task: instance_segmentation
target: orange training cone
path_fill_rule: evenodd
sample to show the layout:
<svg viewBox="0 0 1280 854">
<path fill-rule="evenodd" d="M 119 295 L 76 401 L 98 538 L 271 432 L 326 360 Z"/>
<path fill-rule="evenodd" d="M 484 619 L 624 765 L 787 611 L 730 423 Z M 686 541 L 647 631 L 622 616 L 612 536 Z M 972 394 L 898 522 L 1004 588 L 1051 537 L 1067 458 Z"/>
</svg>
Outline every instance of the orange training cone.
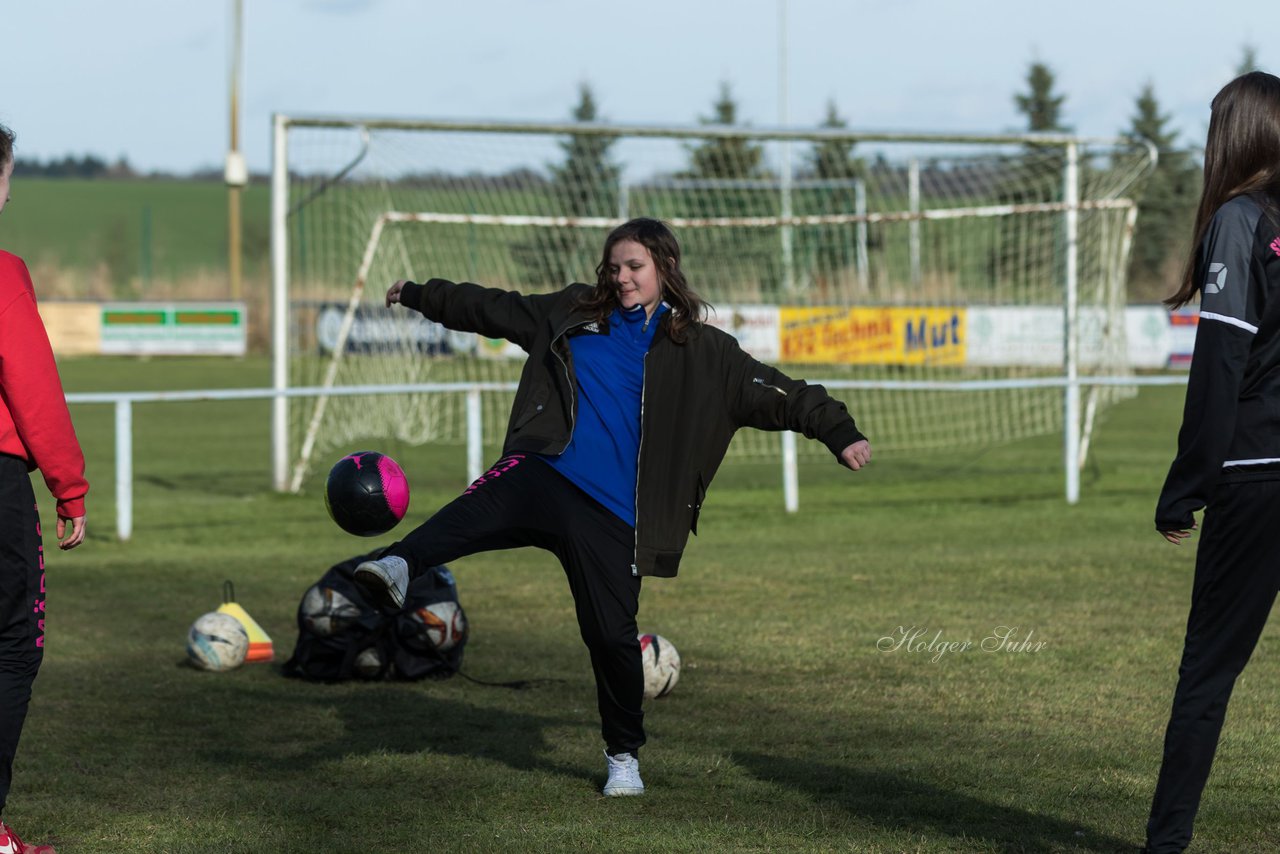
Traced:
<svg viewBox="0 0 1280 854">
<path fill-rule="evenodd" d="M 242 624 L 249 638 L 249 646 L 244 662 L 270 662 L 275 658 L 271 639 L 261 627 L 234 599 L 234 589 L 231 581 L 225 581 L 224 586 L 224 602 L 216 611 L 231 615 Z"/>
</svg>

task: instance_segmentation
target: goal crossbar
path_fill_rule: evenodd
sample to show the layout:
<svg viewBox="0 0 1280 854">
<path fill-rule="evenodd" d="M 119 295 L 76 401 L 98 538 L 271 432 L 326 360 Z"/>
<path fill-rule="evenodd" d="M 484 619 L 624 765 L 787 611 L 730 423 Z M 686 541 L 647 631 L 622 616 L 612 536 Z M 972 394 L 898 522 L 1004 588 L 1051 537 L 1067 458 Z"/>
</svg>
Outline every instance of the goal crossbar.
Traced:
<svg viewBox="0 0 1280 854">
<path fill-rule="evenodd" d="M 1065 202 L 990 205 L 910 211 L 874 212 L 858 214 L 833 214 L 780 216 L 671 218 L 664 220 L 676 228 L 774 228 L 790 226 L 829 226 L 862 223 L 880 223 L 1001 217 L 1038 213 L 1059 213 L 1071 210 L 1126 210 L 1136 206 L 1129 198 L 1082 201 L 1075 205 Z M 613 228 L 625 222 L 622 218 L 420 212 L 388 211 L 380 216 L 371 231 L 370 247 L 386 223 L 415 222 L 460 225 L 494 225 L 544 227 Z M 367 251 L 362 268 L 367 269 L 373 260 Z"/>
</svg>

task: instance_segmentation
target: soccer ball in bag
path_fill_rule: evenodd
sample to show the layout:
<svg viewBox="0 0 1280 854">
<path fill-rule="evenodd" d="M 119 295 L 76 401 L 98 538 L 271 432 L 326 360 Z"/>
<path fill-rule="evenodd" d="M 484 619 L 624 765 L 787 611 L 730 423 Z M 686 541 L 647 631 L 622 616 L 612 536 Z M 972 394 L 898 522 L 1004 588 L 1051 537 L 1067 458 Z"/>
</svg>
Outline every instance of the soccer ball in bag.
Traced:
<svg viewBox="0 0 1280 854">
<path fill-rule="evenodd" d="M 377 679 L 382 675 L 383 667 L 382 658 L 376 646 L 371 646 L 361 651 L 354 660 L 353 667 L 356 674 L 362 679 L 371 680 Z"/>
<path fill-rule="evenodd" d="M 327 479 L 325 492 L 326 506 L 331 517 L 343 530 L 354 535 L 367 537 L 378 536 L 392 530 L 404 516 L 409 503 L 409 488 L 405 474 L 399 465 L 390 457 L 373 451 L 360 451 L 344 457 L 333 466 Z"/>
<path fill-rule="evenodd" d="M 456 601 L 442 601 L 417 609 L 410 615 L 415 629 L 414 639 L 424 645 L 439 652 L 446 652 L 452 649 L 466 637 L 467 625 L 465 615 Z"/>
<path fill-rule="evenodd" d="M 681 665 L 680 657 L 675 647 L 662 636 L 654 634 L 642 634 L 638 636 L 640 641 L 644 676 L 644 698 L 650 700 L 667 696 L 678 682 Z"/>
<path fill-rule="evenodd" d="M 234 669 L 244 662 L 249 647 L 249 637 L 243 625 L 234 617 L 225 613 L 211 612 L 203 615 L 195 621 L 188 632 L 187 651 L 190 661 L 200 669 L 218 672 Z"/>
<path fill-rule="evenodd" d="M 299 611 L 299 617 L 306 628 L 318 635 L 327 637 L 343 631 L 362 617 L 363 613 L 359 606 L 339 591 L 316 584 L 307 590 L 302 600 Z"/>
</svg>

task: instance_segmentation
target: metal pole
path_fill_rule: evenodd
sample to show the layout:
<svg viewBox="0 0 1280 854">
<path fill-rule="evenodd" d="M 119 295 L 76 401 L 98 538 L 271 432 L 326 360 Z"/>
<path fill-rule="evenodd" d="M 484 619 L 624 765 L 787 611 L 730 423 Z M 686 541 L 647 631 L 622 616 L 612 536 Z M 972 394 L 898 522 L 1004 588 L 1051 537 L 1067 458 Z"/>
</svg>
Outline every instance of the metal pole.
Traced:
<svg viewBox="0 0 1280 854">
<path fill-rule="evenodd" d="M 120 541 L 128 541 L 131 536 L 133 520 L 132 467 L 132 423 L 131 402 L 127 400 L 116 400 L 115 405 L 116 500 L 117 504 L 117 534 Z"/>
<path fill-rule="evenodd" d="M 779 122 L 784 128 L 789 122 L 787 51 L 787 0 L 779 0 L 778 8 L 779 54 L 778 76 Z M 790 143 L 785 140 L 780 142 L 780 215 L 785 219 L 792 217 L 792 169 Z M 780 228 L 783 263 L 784 289 L 787 294 L 793 292 L 796 286 L 794 266 L 793 229 L 790 224 L 785 224 Z"/>
<path fill-rule="evenodd" d="M 148 292 L 151 284 L 153 268 L 152 211 L 150 204 L 144 204 L 141 215 L 141 230 L 140 273 L 145 293 Z"/>
<path fill-rule="evenodd" d="M 783 468 L 784 501 L 786 512 L 793 513 L 798 512 L 798 481 L 796 433 L 789 431 L 783 431 L 781 435 Z"/>
<path fill-rule="evenodd" d="M 230 84 L 230 141 L 225 176 L 228 189 L 228 263 L 231 299 L 239 301 L 242 297 L 242 254 L 241 191 L 247 181 L 247 171 L 238 144 L 239 99 L 242 33 L 242 0 L 233 0 L 233 37 Z"/>
<path fill-rule="evenodd" d="M 868 223 L 865 218 L 867 214 L 867 199 L 865 181 L 861 179 L 856 179 L 855 188 L 855 215 L 859 218 L 856 223 L 856 266 L 860 292 L 865 295 L 870 291 L 868 248 Z"/>
<path fill-rule="evenodd" d="M 473 388 L 467 391 L 466 406 L 467 428 L 467 461 L 468 483 L 472 483 L 481 476 L 483 469 L 483 447 L 481 393 L 479 389 Z"/>
<path fill-rule="evenodd" d="M 288 246 L 287 242 L 288 208 L 287 118 L 278 114 L 273 117 L 273 143 L 271 217 L 273 383 L 273 387 L 278 393 L 288 389 Z M 286 491 L 288 484 L 288 400 L 282 393 L 273 399 L 272 415 L 273 484 L 276 491 Z"/>
<path fill-rule="evenodd" d="M 229 239 L 228 243 L 229 253 L 229 270 L 230 296 L 232 300 L 239 301 L 242 297 L 241 230 L 241 188 L 236 186 L 228 186 L 228 198 L 229 208 L 228 217 Z"/>
<path fill-rule="evenodd" d="M 918 286 L 921 281 L 921 220 L 913 215 L 919 214 L 921 206 L 920 191 L 920 166 L 918 158 L 911 158 L 909 162 L 908 179 L 909 211 L 913 216 L 909 223 L 910 263 L 910 274 L 912 284 Z"/>
<path fill-rule="evenodd" d="M 1066 246 L 1065 259 L 1064 348 L 1065 397 L 1064 454 L 1066 499 L 1070 505 L 1079 501 L 1080 417 L 1080 389 L 1078 371 L 1078 247 L 1079 203 L 1078 144 L 1074 141 L 1066 143 L 1066 161 L 1064 173 L 1065 229 Z"/>
</svg>

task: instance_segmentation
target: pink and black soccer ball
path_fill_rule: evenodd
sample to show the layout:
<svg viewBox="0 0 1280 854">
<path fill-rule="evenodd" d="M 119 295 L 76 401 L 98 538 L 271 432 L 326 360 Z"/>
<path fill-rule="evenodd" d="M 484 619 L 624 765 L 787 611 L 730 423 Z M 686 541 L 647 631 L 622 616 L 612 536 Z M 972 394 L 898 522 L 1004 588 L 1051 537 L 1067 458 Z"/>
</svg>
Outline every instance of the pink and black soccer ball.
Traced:
<svg viewBox="0 0 1280 854">
<path fill-rule="evenodd" d="M 409 502 L 409 486 L 403 470 L 391 457 L 372 451 L 360 451 L 344 457 L 333 466 L 327 479 L 325 495 L 327 509 L 332 519 L 346 532 L 363 537 L 379 536 L 393 529 L 406 513 Z"/>
</svg>

